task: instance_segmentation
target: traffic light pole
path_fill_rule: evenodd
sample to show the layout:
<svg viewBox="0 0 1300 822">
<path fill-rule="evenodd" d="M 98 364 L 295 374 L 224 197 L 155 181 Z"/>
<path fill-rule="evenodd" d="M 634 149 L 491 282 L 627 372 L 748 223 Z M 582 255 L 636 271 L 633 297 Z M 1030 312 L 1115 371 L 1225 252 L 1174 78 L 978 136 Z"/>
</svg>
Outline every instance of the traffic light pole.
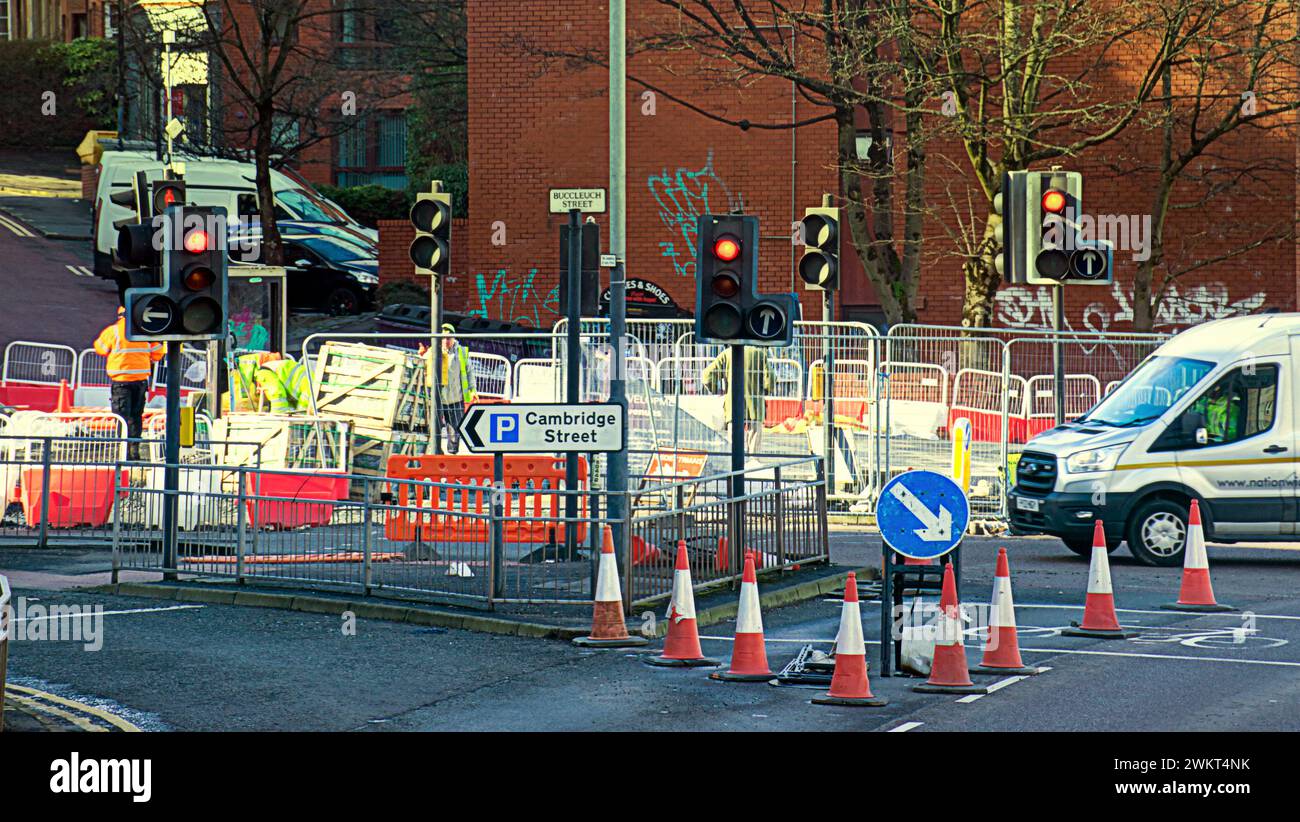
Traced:
<svg viewBox="0 0 1300 822">
<path fill-rule="evenodd" d="M 745 345 L 730 345 L 730 351 L 731 435 L 731 463 L 732 525 L 729 549 L 732 560 L 730 567 L 738 574 L 743 571 L 744 513 L 745 504 L 741 500 L 745 492 L 744 470 L 745 466 L 745 424 L 746 420 Z"/>
<path fill-rule="evenodd" d="M 569 212 L 569 238 L 567 279 L 565 285 L 567 290 L 566 403 L 577 405 L 580 401 L 580 377 L 581 355 L 580 346 L 582 245 L 581 211 L 572 208 Z M 570 452 L 565 457 L 565 471 L 566 503 L 565 518 L 568 525 L 565 529 L 566 556 L 571 560 L 576 549 L 578 497 L 574 492 L 578 486 L 578 454 Z"/>
<path fill-rule="evenodd" d="M 835 490 L 835 453 L 836 445 L 834 435 L 834 360 L 833 341 L 830 324 L 834 322 L 834 298 L 835 292 L 828 289 L 823 291 L 823 336 L 824 346 L 823 369 L 823 420 L 826 490 L 828 495 L 833 495 Z"/>
<path fill-rule="evenodd" d="M 1053 328 L 1054 332 L 1053 347 L 1053 364 L 1055 407 L 1055 424 L 1059 425 L 1063 423 L 1065 416 L 1065 384 L 1064 367 L 1061 334 L 1063 330 L 1063 306 L 1064 288 L 1062 284 L 1051 286 L 1053 297 Z"/>
<path fill-rule="evenodd" d="M 164 503 L 163 514 L 163 569 L 175 569 L 177 565 L 177 524 L 180 445 L 180 391 L 182 360 L 182 343 L 168 341 L 167 346 L 167 371 L 165 437 Z M 175 570 L 166 570 L 164 574 L 164 580 L 176 580 Z"/>
</svg>

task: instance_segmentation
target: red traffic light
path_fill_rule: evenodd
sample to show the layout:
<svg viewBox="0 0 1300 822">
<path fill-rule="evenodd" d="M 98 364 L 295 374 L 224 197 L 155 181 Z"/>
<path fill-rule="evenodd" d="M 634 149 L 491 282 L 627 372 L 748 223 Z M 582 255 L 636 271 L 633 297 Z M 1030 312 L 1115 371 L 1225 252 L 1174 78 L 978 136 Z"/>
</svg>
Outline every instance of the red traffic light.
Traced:
<svg viewBox="0 0 1300 822">
<path fill-rule="evenodd" d="M 183 246 L 187 252 L 197 254 L 208 250 L 208 244 L 209 238 L 207 232 L 201 229 L 190 230 L 184 237 Z"/>
<path fill-rule="evenodd" d="M 715 240 L 713 250 L 715 257 L 725 262 L 731 262 L 735 260 L 739 257 L 741 250 L 740 241 L 735 237 L 728 235 L 723 235 Z"/>
<path fill-rule="evenodd" d="M 1066 194 L 1058 189 L 1048 189 L 1042 196 L 1042 208 L 1046 211 L 1055 214 L 1060 214 L 1065 210 L 1066 204 Z"/>
</svg>

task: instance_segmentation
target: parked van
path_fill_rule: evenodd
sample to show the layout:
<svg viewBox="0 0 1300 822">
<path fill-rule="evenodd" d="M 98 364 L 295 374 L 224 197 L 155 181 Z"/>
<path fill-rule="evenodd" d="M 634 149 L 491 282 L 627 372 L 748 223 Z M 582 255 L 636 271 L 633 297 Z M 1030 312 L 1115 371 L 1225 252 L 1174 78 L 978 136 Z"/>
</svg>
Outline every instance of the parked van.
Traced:
<svg viewBox="0 0 1300 822">
<path fill-rule="evenodd" d="M 1090 553 L 1094 521 L 1103 520 L 1109 551 L 1126 541 L 1133 556 L 1147 565 L 1173 566 L 1182 564 L 1191 500 L 1198 499 L 1207 541 L 1300 541 L 1300 513 L 1297 502 L 1297 467 L 1300 463 L 1300 314 L 1267 314 L 1212 321 L 1184 331 L 1161 346 L 1091 410 L 1030 440 L 1016 466 L 1016 481 L 1008 500 L 1012 532 L 1056 535 L 1078 554 Z"/>
<path fill-rule="evenodd" d="M 109 201 L 110 194 L 129 189 L 137 171 L 145 171 L 151 181 L 162 177 L 162 165 L 150 151 L 103 151 L 100 174 L 93 209 L 95 273 L 112 279 L 112 251 L 117 241 L 117 231 L 113 227 L 113 222 L 131 216 L 130 210 Z M 254 164 L 235 160 L 201 157 L 178 157 L 185 162 L 186 196 L 195 205 L 225 206 L 230 220 L 249 221 L 259 215 Z M 359 224 L 339 208 L 323 198 L 310 187 L 272 168 L 272 183 L 277 218 L 335 226 L 337 230 L 355 234 L 358 242 L 377 242 L 376 232 Z"/>
</svg>

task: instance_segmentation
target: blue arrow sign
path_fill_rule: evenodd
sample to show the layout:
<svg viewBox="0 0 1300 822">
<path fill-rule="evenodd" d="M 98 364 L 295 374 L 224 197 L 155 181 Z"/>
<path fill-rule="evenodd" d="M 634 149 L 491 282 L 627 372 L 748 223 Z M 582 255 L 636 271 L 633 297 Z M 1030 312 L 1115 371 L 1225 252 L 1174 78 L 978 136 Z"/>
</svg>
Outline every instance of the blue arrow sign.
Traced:
<svg viewBox="0 0 1300 822">
<path fill-rule="evenodd" d="M 940 556 L 952 550 L 961 540 L 969 522 L 969 505 L 965 495 L 955 481 L 939 473 L 926 470 L 911 470 L 894 477 L 883 488 L 876 505 L 877 523 L 886 544 L 900 554 L 915 559 L 926 559 Z"/>
</svg>

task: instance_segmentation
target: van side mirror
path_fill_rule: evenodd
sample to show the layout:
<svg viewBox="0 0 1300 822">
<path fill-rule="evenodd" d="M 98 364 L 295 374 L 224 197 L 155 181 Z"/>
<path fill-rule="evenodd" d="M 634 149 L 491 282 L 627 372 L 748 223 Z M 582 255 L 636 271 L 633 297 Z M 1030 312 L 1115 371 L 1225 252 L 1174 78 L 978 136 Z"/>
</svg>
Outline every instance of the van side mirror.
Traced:
<svg viewBox="0 0 1300 822">
<path fill-rule="evenodd" d="M 1200 445 L 1204 445 L 1208 443 L 1208 434 L 1207 429 L 1203 427 L 1198 427 L 1195 432 L 1195 442 Z"/>
</svg>

